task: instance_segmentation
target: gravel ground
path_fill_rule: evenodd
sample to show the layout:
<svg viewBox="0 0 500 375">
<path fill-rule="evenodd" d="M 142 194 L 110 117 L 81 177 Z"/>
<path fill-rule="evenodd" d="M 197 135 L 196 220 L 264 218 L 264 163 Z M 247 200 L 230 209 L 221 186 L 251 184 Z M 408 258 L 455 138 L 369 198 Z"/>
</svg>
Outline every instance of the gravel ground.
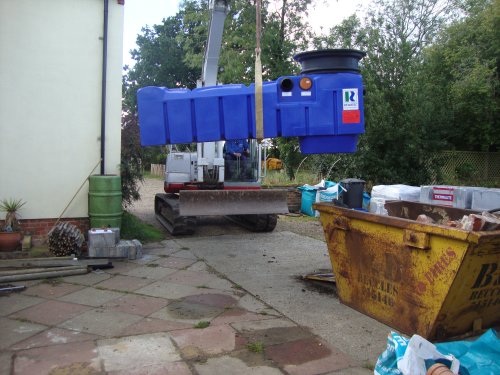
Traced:
<svg viewBox="0 0 500 375">
<path fill-rule="evenodd" d="M 129 207 L 129 211 L 144 221 L 162 230 L 168 238 L 173 238 L 155 218 L 154 209 L 154 194 L 163 192 L 163 180 L 150 178 L 146 178 L 141 186 L 140 191 L 141 199 Z M 311 237 L 319 240 L 324 241 L 324 237 L 322 227 L 318 219 L 312 218 L 305 216 L 280 215 L 278 221 L 275 231 L 289 231 L 297 234 Z M 199 237 L 224 235 L 229 234 L 248 233 L 248 230 L 240 227 L 224 217 L 219 217 L 212 216 L 208 217 L 198 217 L 198 224 L 194 236 Z"/>
</svg>

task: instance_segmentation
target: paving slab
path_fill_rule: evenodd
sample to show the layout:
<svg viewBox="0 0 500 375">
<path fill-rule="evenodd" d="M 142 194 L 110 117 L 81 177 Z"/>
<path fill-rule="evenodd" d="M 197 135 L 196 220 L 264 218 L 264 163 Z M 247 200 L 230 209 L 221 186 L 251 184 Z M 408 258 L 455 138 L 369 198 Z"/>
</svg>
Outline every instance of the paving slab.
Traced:
<svg viewBox="0 0 500 375">
<path fill-rule="evenodd" d="M 362 367 L 349 367 L 351 368 L 347 368 L 325 374 L 326 375 L 373 375 L 374 371 L 370 369 Z"/>
<path fill-rule="evenodd" d="M 59 328 L 52 328 L 37 334 L 10 347 L 13 350 L 24 350 L 44 346 L 65 344 L 73 342 L 91 341 L 102 337 L 101 336 L 75 331 L 67 330 Z"/>
<path fill-rule="evenodd" d="M 353 365 L 351 359 L 345 354 L 335 349 L 316 338 L 305 338 L 294 341 L 290 341 L 265 348 L 266 355 L 270 358 L 287 372 L 296 375 L 313 375 L 347 368 Z"/>
<path fill-rule="evenodd" d="M 118 311 L 131 314 L 143 316 L 147 316 L 159 310 L 167 305 L 169 301 L 165 299 L 132 294 L 128 294 L 112 300 L 102 305 L 103 309 L 114 311 Z"/>
<path fill-rule="evenodd" d="M 85 341 L 59 345 L 55 345 L 18 351 L 14 363 L 14 374 L 31 375 L 66 374 L 81 374 L 96 375 L 101 372 L 101 367 L 97 355 L 96 346 L 93 341 Z"/>
<path fill-rule="evenodd" d="M 210 358 L 205 363 L 199 364 L 195 364 L 196 371 L 201 375 L 237 374 L 242 375 L 282 375 L 283 373 L 279 369 L 267 366 L 250 366 L 241 360 L 227 355 L 216 358 Z"/>
<path fill-rule="evenodd" d="M 272 319 L 274 316 L 259 314 L 240 309 L 231 309 L 226 311 L 211 321 L 211 325 L 229 324 L 232 323 L 252 321 L 259 320 L 263 320 Z"/>
<path fill-rule="evenodd" d="M 48 328 L 43 325 L 27 322 L 19 321 L 11 319 L 0 317 L 0 331 L 1 335 L 0 346 L 0 350 L 6 349 L 15 344 L 37 334 L 38 333 Z"/>
<path fill-rule="evenodd" d="M 34 286 L 27 288 L 23 293 L 23 295 L 29 295 L 38 297 L 43 298 L 57 298 L 62 296 L 79 290 L 85 287 L 81 285 L 77 285 L 66 283 L 59 283 L 55 284 L 47 283 L 41 283 Z"/>
<path fill-rule="evenodd" d="M 206 286 L 210 282 L 219 279 L 216 275 L 203 271 L 194 271 L 180 270 L 166 277 L 164 280 L 170 282 L 178 284 L 189 285 L 198 287 L 202 286 Z"/>
<path fill-rule="evenodd" d="M 112 300 L 122 297 L 124 294 L 119 292 L 104 290 L 97 289 L 90 287 L 86 288 L 59 298 L 60 301 L 77 303 L 95 307 L 98 307 Z"/>
<path fill-rule="evenodd" d="M 209 267 L 207 265 L 204 261 L 196 261 L 198 262 L 194 263 L 185 269 L 188 271 L 192 271 L 194 272 L 201 271 L 209 271 Z"/>
<path fill-rule="evenodd" d="M 106 373 L 109 375 L 193 375 L 186 363 L 182 362 L 172 362 L 170 363 L 166 363 L 155 365 L 151 365 L 143 366 L 140 368 L 126 369 L 115 371 L 110 371 Z"/>
<path fill-rule="evenodd" d="M 124 313 L 123 312 L 109 311 L 101 309 L 92 309 L 81 314 L 60 324 L 59 327 L 80 332 L 88 333 L 108 337 L 113 337 L 118 335 L 128 326 L 141 320 L 141 316 Z"/>
<path fill-rule="evenodd" d="M 206 287 L 213 289 L 218 289 L 226 291 L 232 291 L 235 289 L 235 285 L 229 281 L 225 279 L 220 278 L 216 278 L 216 279 L 210 281 L 205 284 Z"/>
<path fill-rule="evenodd" d="M 145 265 L 156 261 L 161 258 L 160 256 L 153 254 L 144 254 L 143 256 L 137 259 L 127 261 L 130 263 L 141 265 Z"/>
<path fill-rule="evenodd" d="M 169 268 L 182 269 L 184 269 L 190 266 L 195 263 L 196 263 L 196 260 L 191 259 L 181 258 L 170 256 L 168 256 L 168 257 L 157 260 L 156 263 L 157 263 L 161 266 Z"/>
<path fill-rule="evenodd" d="M 40 303 L 44 301 L 44 299 L 40 298 L 17 293 L 14 293 L 9 295 L 4 296 L 0 296 L 0 316 L 6 316 L 18 311 L 22 310 L 26 308 Z"/>
<path fill-rule="evenodd" d="M 122 371 L 129 371 L 132 369 L 140 369 L 146 366 L 160 366 L 165 364 L 178 362 L 182 360 L 174 345 L 168 334 L 164 333 L 156 333 L 136 336 L 132 336 L 115 339 L 99 340 L 97 343 L 99 357 L 103 362 L 105 372 Z"/>
<path fill-rule="evenodd" d="M 387 333 L 392 329 L 340 303 L 335 293 L 327 294 L 300 279 L 302 275 L 320 270 L 332 269 L 325 242 L 288 232 L 274 232 L 272 233 L 246 234 L 199 238 L 182 238 L 175 240 L 181 245 L 189 248 L 196 256 L 205 260 L 207 264 L 250 293 L 300 325 L 311 327 L 313 333 L 320 336 L 331 345 L 355 358 L 360 363 L 370 362 L 374 364 L 378 356 L 385 349 Z"/>
<path fill-rule="evenodd" d="M 138 267 L 140 267 L 140 264 L 134 263 L 130 261 L 124 260 L 114 260 L 113 263 L 113 268 L 109 269 L 106 269 L 105 272 L 112 275 L 115 274 L 120 274 L 124 272 L 132 270 Z"/>
<path fill-rule="evenodd" d="M 166 332 L 176 330 L 192 328 L 194 323 L 168 320 L 150 317 L 148 317 L 139 321 L 128 326 L 122 331 L 119 334 L 119 336 L 129 336 L 153 333 Z"/>
<path fill-rule="evenodd" d="M 53 300 L 49 300 L 17 312 L 9 316 L 11 318 L 21 320 L 25 320 L 50 326 L 53 326 L 61 323 L 80 314 L 85 311 L 89 310 L 91 307 L 79 304 L 72 303 Z"/>
<path fill-rule="evenodd" d="M 261 343 L 266 346 L 275 345 L 292 341 L 304 339 L 309 339 L 313 336 L 310 332 L 299 326 L 293 326 L 289 327 L 276 327 L 258 330 L 245 330 L 241 331 L 241 336 L 245 338 L 248 342 L 255 343 Z"/>
<path fill-rule="evenodd" d="M 200 321 L 209 321 L 224 312 L 224 308 L 190 302 L 184 300 L 182 301 L 176 301 L 169 304 L 169 305 L 150 315 L 150 317 L 188 324 L 192 326 Z"/>
<path fill-rule="evenodd" d="M 3 352 L 1 353 L 0 354 L 0 375 L 11 375 L 12 359 L 12 353 L 8 352 Z"/>
<path fill-rule="evenodd" d="M 146 247 L 149 245 L 144 245 L 143 250 L 143 254 L 148 254 L 160 256 L 168 256 L 180 250 L 177 246 L 176 248 L 166 247 L 160 243 L 153 247 Z"/>
<path fill-rule="evenodd" d="M 175 257 L 190 259 L 193 260 L 198 260 L 198 258 L 189 250 L 181 250 L 170 254 Z"/>
<path fill-rule="evenodd" d="M 250 294 L 247 293 L 241 297 L 238 302 L 238 307 L 253 312 L 261 314 L 273 315 L 277 316 L 281 315 L 279 313 Z"/>
<path fill-rule="evenodd" d="M 200 355 L 215 355 L 231 351 L 238 349 L 237 334 L 230 326 L 224 325 L 198 329 L 194 328 L 185 330 L 171 331 L 170 335 L 182 352 L 184 358 L 192 359 L 200 356 Z"/>
<path fill-rule="evenodd" d="M 98 283 L 110 278 L 111 275 L 103 271 L 97 272 L 90 272 L 86 274 L 82 275 L 70 276 L 62 278 L 64 282 L 72 283 L 81 285 L 90 286 Z"/>
<path fill-rule="evenodd" d="M 214 292 L 214 290 L 202 288 L 198 288 L 193 286 L 177 284 L 163 280 L 159 280 L 148 285 L 135 291 L 135 293 L 174 300 L 175 299 L 180 299 L 192 295 L 197 295 L 201 293 L 207 293 Z"/>
<path fill-rule="evenodd" d="M 283 318 L 274 318 L 272 319 L 253 321 L 247 321 L 237 322 L 230 325 L 240 332 L 251 331 L 257 331 L 275 328 L 283 328 L 296 327 L 297 325 L 291 321 L 287 319 Z"/>
<path fill-rule="evenodd" d="M 207 293 L 186 296 L 184 301 L 202 304 L 206 305 L 220 308 L 225 309 L 234 307 L 238 303 L 238 299 L 234 296 L 226 294 L 216 293 L 212 293 L 208 289 L 203 291 Z"/>
<path fill-rule="evenodd" d="M 179 271 L 178 269 L 163 267 L 159 266 L 157 263 L 153 262 L 148 265 L 134 268 L 135 269 L 128 270 L 121 273 L 122 275 L 126 275 L 136 277 L 157 280 L 163 279 L 172 274 Z"/>
<path fill-rule="evenodd" d="M 127 292 L 134 291 L 143 287 L 151 283 L 153 281 L 146 278 L 142 278 L 124 275 L 116 275 L 111 278 L 94 285 L 95 288 L 101 288 L 123 292 Z"/>
</svg>

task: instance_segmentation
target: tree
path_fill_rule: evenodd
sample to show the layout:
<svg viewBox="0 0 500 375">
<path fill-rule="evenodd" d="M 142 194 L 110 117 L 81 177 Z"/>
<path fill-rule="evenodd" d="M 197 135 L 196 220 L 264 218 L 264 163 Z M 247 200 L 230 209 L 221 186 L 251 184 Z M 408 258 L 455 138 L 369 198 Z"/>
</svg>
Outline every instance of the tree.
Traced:
<svg viewBox="0 0 500 375">
<path fill-rule="evenodd" d="M 460 150 L 487 151 L 497 151 L 500 147 L 500 79 L 499 73 L 500 63 L 500 1 L 477 0 L 464 2 L 463 9 L 466 16 L 452 24 L 442 32 L 436 43 L 425 52 L 424 69 L 427 85 L 423 87 L 429 95 L 440 98 L 442 108 L 434 108 L 435 119 L 446 132 L 448 147 Z"/>
<path fill-rule="evenodd" d="M 347 19 L 340 25 L 332 29 L 329 38 L 315 38 L 315 44 L 327 47 L 341 47 L 356 48 L 366 51 L 367 55 L 361 63 L 366 90 L 365 107 L 366 133 L 360 137 L 359 147 L 356 154 L 345 159 L 352 159 L 342 163 L 350 177 L 361 177 L 374 183 L 398 183 L 420 184 L 430 178 L 430 172 L 427 166 L 428 156 L 438 147 L 439 141 L 433 134 L 433 123 L 421 123 L 419 112 L 421 96 L 417 89 L 424 48 L 432 44 L 442 27 L 456 9 L 448 1 L 432 0 L 413 1 L 409 0 L 375 0 L 368 11 L 366 19 L 362 22 L 354 16 Z"/>
<path fill-rule="evenodd" d="M 192 1 L 185 3 L 186 9 L 180 10 L 176 15 L 163 20 L 163 24 L 142 28 L 142 34 L 137 37 L 138 48 L 131 52 L 135 65 L 131 68 L 125 66 L 124 85 L 124 107 L 129 110 L 136 111 L 136 94 L 139 87 L 152 86 L 163 86 L 171 88 L 183 87 L 194 88 L 199 77 L 200 68 L 196 69 L 185 63 L 186 55 L 185 49 L 179 39 L 179 34 L 190 38 L 194 37 L 197 27 L 195 22 L 184 22 L 185 11 L 197 13 L 200 9 L 192 9 L 197 3 Z M 196 48 L 193 41 L 191 48 Z M 200 43 L 199 48 L 203 48 Z"/>
<path fill-rule="evenodd" d="M 120 168 L 122 188 L 122 198 L 124 206 L 128 206 L 140 198 L 139 193 L 139 183 L 143 181 L 142 170 L 142 165 L 141 161 L 142 157 L 142 149 L 139 142 L 139 130 L 137 116 L 132 113 L 124 113 L 122 116 L 122 128 L 121 151 L 121 164 Z"/>
</svg>

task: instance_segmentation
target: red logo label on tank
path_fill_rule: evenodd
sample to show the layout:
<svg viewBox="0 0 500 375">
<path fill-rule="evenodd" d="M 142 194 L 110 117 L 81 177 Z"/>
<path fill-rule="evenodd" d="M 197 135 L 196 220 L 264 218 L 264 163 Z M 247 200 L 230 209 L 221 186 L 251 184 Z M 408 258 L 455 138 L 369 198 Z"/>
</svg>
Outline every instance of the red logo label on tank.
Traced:
<svg viewBox="0 0 500 375">
<path fill-rule="evenodd" d="M 345 110 L 343 111 L 342 112 L 342 122 L 345 124 L 356 123 L 360 123 L 360 110 Z"/>
</svg>

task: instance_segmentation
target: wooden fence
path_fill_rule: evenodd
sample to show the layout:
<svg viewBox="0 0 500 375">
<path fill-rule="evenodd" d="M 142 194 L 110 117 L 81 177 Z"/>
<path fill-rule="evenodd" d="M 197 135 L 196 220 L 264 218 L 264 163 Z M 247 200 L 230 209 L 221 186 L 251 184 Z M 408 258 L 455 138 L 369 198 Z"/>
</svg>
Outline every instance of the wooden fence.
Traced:
<svg viewBox="0 0 500 375">
<path fill-rule="evenodd" d="M 164 177 L 165 173 L 165 165 L 163 164 L 151 164 L 151 168 L 150 171 L 152 175 L 154 175 Z"/>
</svg>

